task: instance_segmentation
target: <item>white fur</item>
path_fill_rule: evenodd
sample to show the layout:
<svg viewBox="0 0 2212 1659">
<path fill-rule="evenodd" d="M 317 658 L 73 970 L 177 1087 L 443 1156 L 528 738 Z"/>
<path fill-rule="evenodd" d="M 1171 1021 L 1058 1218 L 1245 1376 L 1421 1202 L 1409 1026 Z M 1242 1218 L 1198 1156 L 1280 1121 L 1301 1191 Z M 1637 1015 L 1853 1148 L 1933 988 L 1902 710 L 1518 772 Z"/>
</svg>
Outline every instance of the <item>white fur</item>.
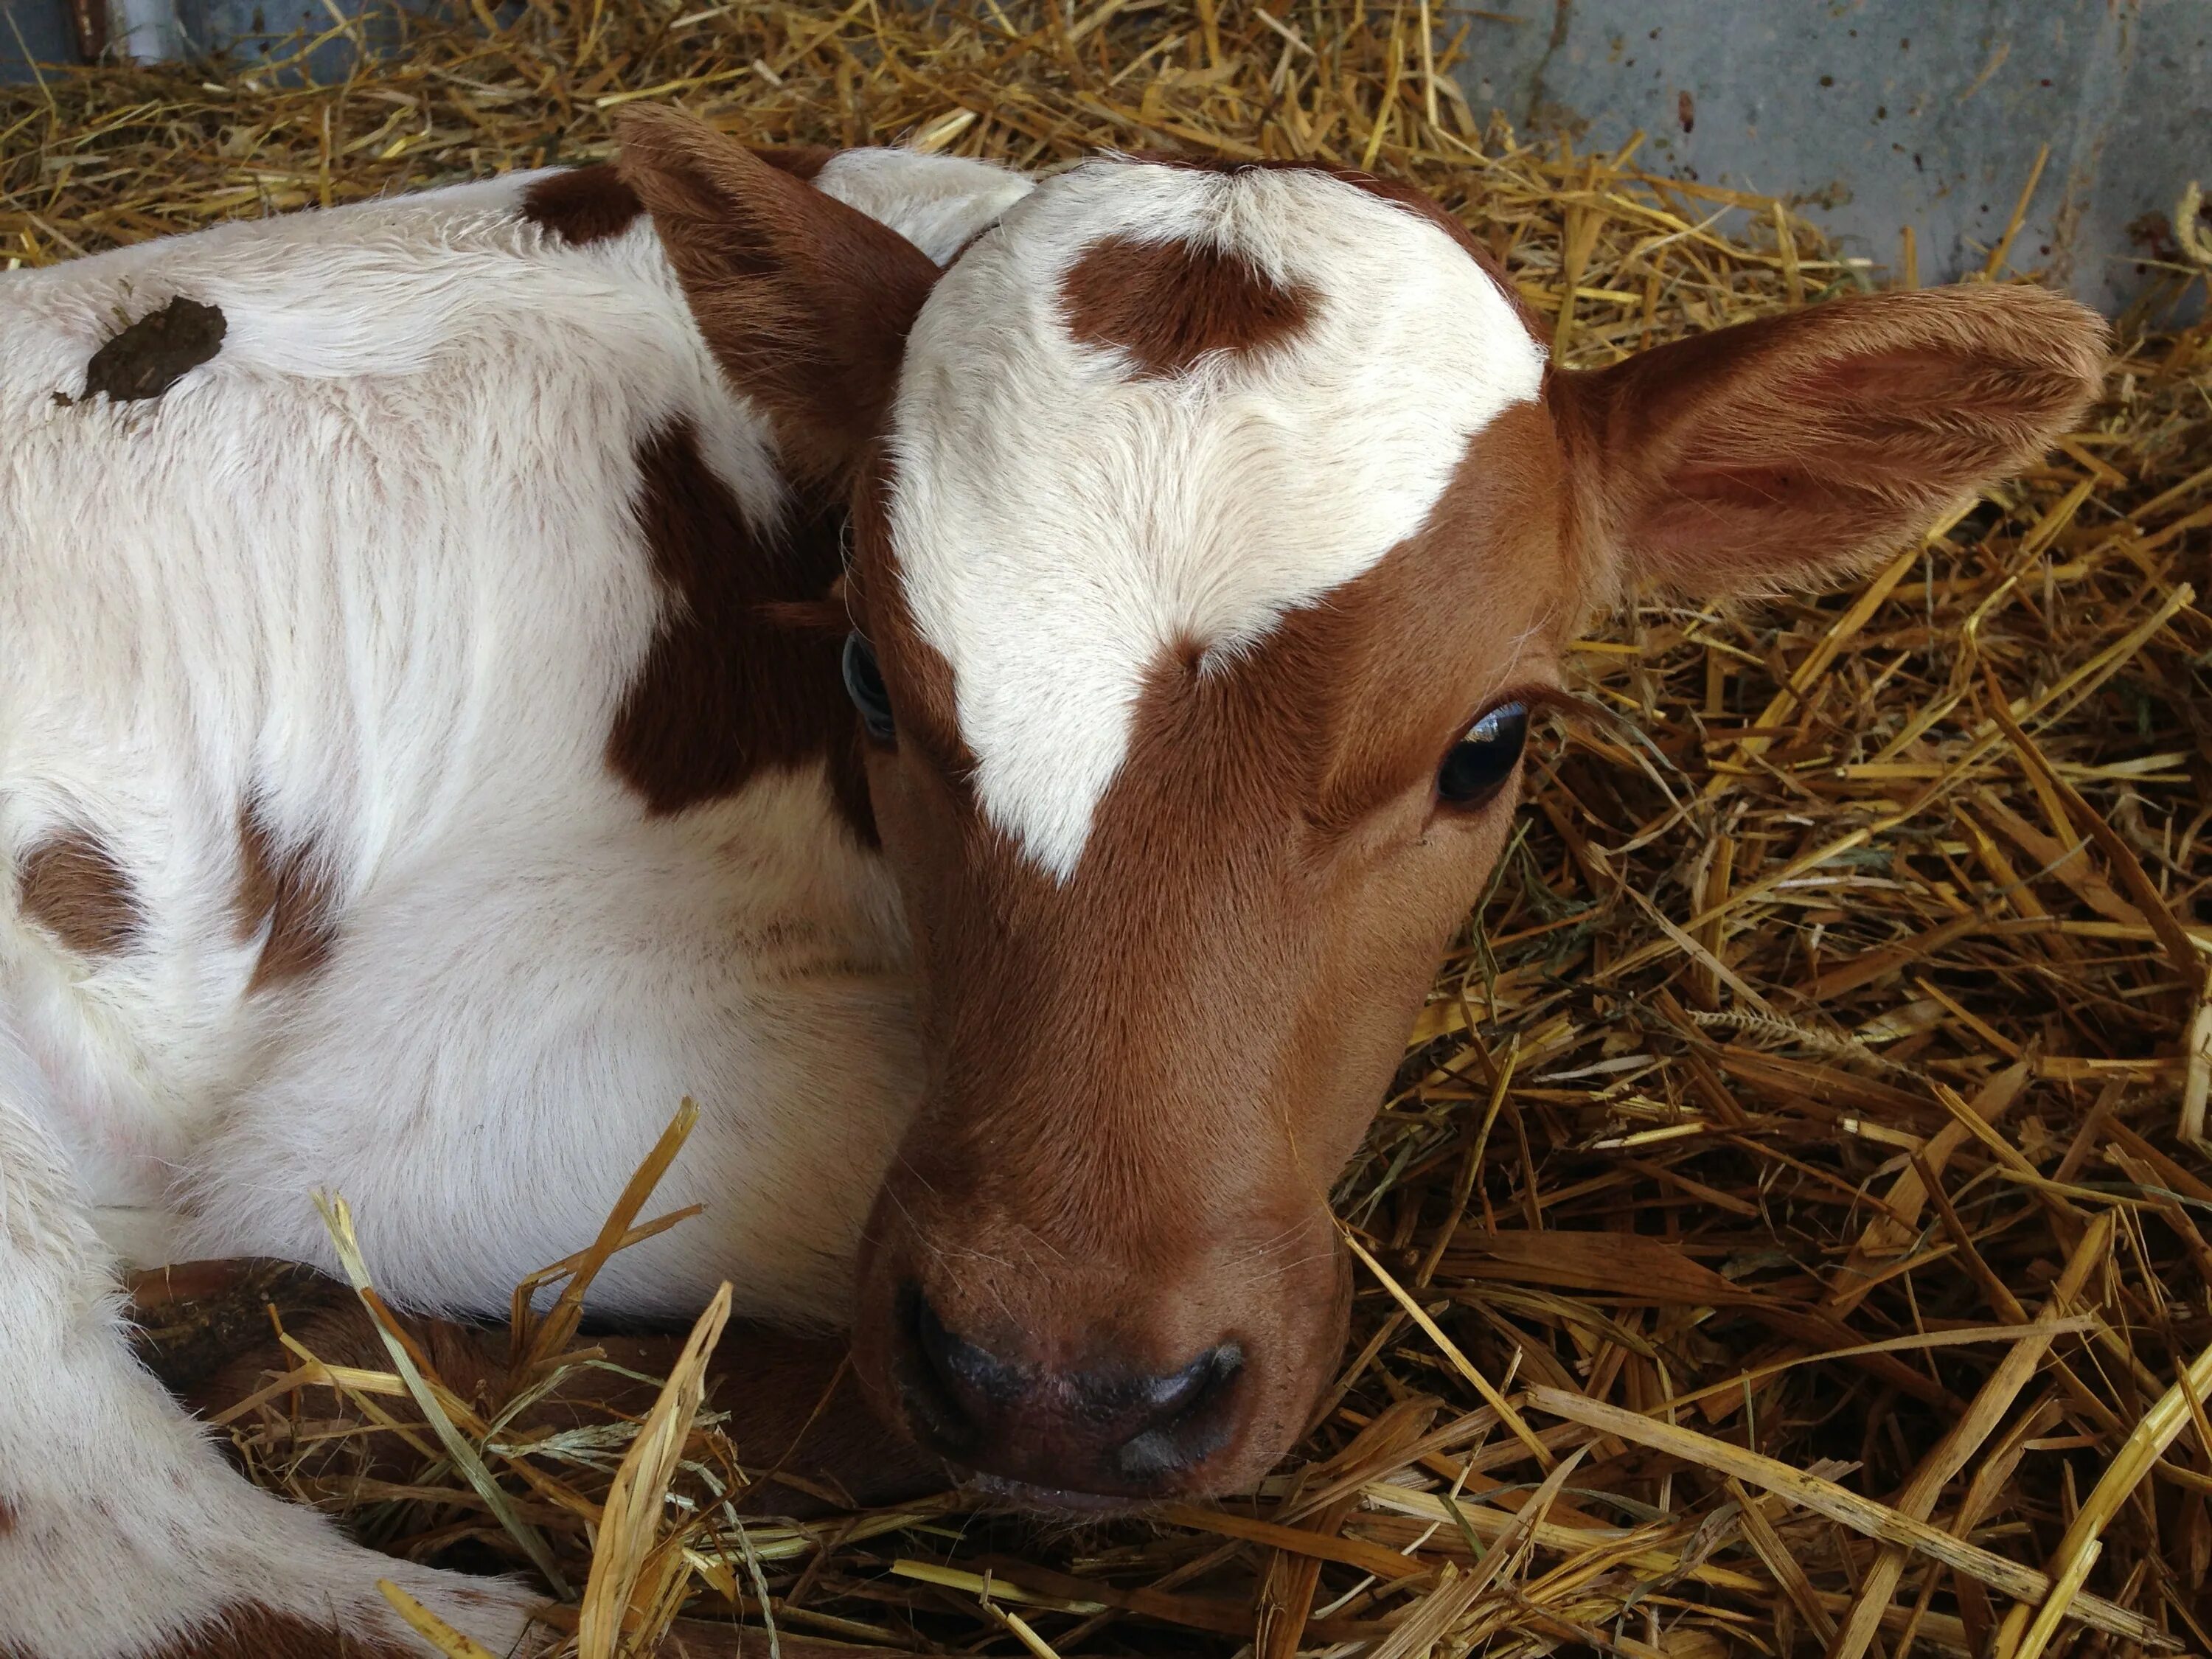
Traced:
<svg viewBox="0 0 2212 1659">
<path fill-rule="evenodd" d="M 704 1217 L 616 1259 L 596 1298 L 608 1309 L 695 1309 L 726 1277 L 743 1310 L 798 1321 L 839 1316 L 863 1212 L 908 1113 L 917 1075 L 902 924 L 882 866 L 838 827 L 820 768 L 762 778 L 737 798 L 655 819 L 606 764 L 608 728 L 656 629 L 661 603 L 632 510 L 639 441 L 680 418 L 751 518 L 772 525 L 785 501 L 763 423 L 714 370 L 647 223 L 582 248 L 545 236 L 518 216 L 521 178 L 161 241 L 0 281 L 0 1651 L 45 1659 L 125 1659 L 248 1601 L 366 1635 L 396 1631 L 372 1583 L 395 1576 L 498 1650 L 518 1637 L 522 1592 L 490 1586 L 488 1612 L 238 1481 L 129 1355 L 112 1301 L 114 1247 L 174 1258 L 266 1254 L 330 1264 L 310 1191 L 343 1193 L 384 1290 L 415 1306 L 500 1307 L 518 1276 L 580 1246 L 685 1095 L 703 1115 L 656 1205 L 706 1204 Z M 287 987 L 247 994 L 260 940 L 237 936 L 240 809 L 251 799 L 283 842 L 316 848 L 343 915 L 329 963 Z M 143 931 L 126 953 L 82 957 L 21 913 L 12 870 L 44 839 L 81 825 L 108 847 L 140 897 Z M 874 213 L 947 252 L 1000 212 L 1024 182 L 975 163 L 878 155 L 834 162 L 823 185 Z M 228 327 L 219 353 L 155 401 L 76 400 L 101 342 L 179 295 L 221 308 Z"/>
<path fill-rule="evenodd" d="M 386 1577 L 499 1653 L 517 1650 L 534 1596 L 515 1583 L 459 1579 L 387 1558 L 366 1556 L 314 1512 L 279 1500 L 242 1480 L 150 1376 L 131 1361 L 110 1261 L 84 1218 L 88 1196 L 36 1120 L 51 1103 L 40 1069 L 0 1020 L 0 1492 L 14 1522 L 0 1543 L 0 1650 L 33 1659 L 106 1659 L 156 1650 L 252 1604 L 368 1640 L 405 1643 L 406 1630 L 374 1586 Z"/>
<path fill-rule="evenodd" d="M 981 808 L 1042 869 L 1064 881 L 1079 864 L 1095 809 L 1121 766 L 1143 677 L 1170 646 L 1188 640 L 1218 654 L 1249 647 L 1283 615 L 1364 573 L 1421 526 L 1480 429 L 1507 405 L 1539 396 L 1544 356 L 1497 284 L 1435 224 L 1346 183 L 1307 171 L 1209 172 L 1102 160 L 1044 181 L 946 274 L 915 326 L 894 416 L 891 529 L 908 605 L 920 632 L 952 665 L 961 732 L 975 758 Z M 1307 327 L 1280 347 L 1170 380 L 1139 378 L 1120 353 L 1077 343 L 1061 315 L 1060 279 L 1090 244 L 1115 234 L 1145 240 L 1183 240 L 1239 253 L 1275 282 L 1304 286 L 1317 301 Z"/>
<path fill-rule="evenodd" d="M 866 149 L 842 151 L 830 159 L 814 180 L 817 187 L 882 222 L 895 225 L 902 235 L 941 265 L 950 261 L 981 228 L 998 219 L 1032 188 L 1031 179 L 984 161 L 890 149 Z"/>
</svg>

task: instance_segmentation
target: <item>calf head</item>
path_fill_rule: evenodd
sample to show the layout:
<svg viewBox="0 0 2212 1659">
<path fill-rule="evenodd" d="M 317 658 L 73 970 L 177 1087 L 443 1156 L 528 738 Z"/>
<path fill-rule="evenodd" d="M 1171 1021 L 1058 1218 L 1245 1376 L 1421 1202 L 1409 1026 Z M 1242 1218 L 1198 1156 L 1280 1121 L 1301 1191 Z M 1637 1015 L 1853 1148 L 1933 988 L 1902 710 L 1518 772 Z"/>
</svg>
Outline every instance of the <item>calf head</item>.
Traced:
<svg viewBox="0 0 2212 1659">
<path fill-rule="evenodd" d="M 1212 1493 L 1249 1486 L 1290 1445 L 1339 1359 L 1349 1282 L 1326 1199 L 1385 1087 L 1437 957 L 1482 887 L 1508 831 L 1529 713 L 1561 693 L 1564 651 L 1590 605 L 1636 580 L 1710 595 L 1802 582 L 1895 550 L 1973 487 L 2033 457 L 2097 388 L 2103 328 L 2087 312 L 2040 289 L 1984 287 L 1842 300 L 1664 347 L 1596 372 L 1556 368 L 1510 285 L 1453 222 L 1412 192 L 1322 169 L 1094 161 L 1049 177 L 943 270 L 889 231 L 680 118 L 647 113 L 627 127 L 623 169 L 647 203 L 710 346 L 775 427 L 787 465 L 851 494 L 848 689 L 869 735 L 870 801 L 908 907 L 923 985 L 927 1094 L 876 1204 L 862 1249 L 854 1355 L 877 1401 L 921 1442 L 1038 1501 Z"/>
</svg>

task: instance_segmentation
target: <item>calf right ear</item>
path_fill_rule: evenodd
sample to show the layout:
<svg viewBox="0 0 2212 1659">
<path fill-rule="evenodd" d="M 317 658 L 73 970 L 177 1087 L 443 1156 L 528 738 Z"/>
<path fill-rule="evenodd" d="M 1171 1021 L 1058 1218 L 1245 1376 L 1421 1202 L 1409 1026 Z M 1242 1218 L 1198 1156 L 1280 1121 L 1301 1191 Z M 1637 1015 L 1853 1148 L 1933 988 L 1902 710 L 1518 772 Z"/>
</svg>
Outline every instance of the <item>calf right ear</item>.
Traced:
<svg viewBox="0 0 2212 1659">
<path fill-rule="evenodd" d="M 1797 586 L 1863 567 L 1922 534 L 1960 497 L 2031 462 L 2081 415 L 2100 390 L 2107 330 L 2094 312 L 2040 288 L 1979 285 L 1848 298 L 1671 343 L 1599 371 L 1554 371 L 1547 387 L 1586 523 L 1617 574 L 1699 597 Z"/>
<path fill-rule="evenodd" d="M 774 425 L 784 464 L 818 481 L 840 478 L 883 426 L 912 325 L 939 273 L 930 258 L 896 233 L 690 117 L 670 109 L 646 107 L 632 111 L 619 125 L 619 171 L 648 210 L 702 334 L 734 386 L 758 404 Z"/>
</svg>

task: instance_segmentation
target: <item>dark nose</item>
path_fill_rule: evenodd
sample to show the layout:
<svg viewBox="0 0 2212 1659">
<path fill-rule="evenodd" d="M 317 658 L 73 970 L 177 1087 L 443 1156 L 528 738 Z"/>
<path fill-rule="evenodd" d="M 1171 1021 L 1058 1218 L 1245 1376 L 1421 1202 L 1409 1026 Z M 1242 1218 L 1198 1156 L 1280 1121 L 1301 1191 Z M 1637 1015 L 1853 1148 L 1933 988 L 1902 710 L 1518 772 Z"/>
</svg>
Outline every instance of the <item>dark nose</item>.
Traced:
<svg viewBox="0 0 2212 1659">
<path fill-rule="evenodd" d="M 1218 1343 L 1172 1373 L 1153 1374 L 1108 1364 L 1079 1372 L 1049 1370 L 1000 1357 L 949 1331 L 919 1287 L 909 1285 L 900 1295 L 901 1349 L 896 1370 L 912 1431 L 932 1449 L 971 1468 L 1048 1492 L 1136 1498 L 1162 1495 L 1227 1442 L 1234 1426 L 1237 1385 L 1245 1358 L 1235 1342 Z"/>
</svg>

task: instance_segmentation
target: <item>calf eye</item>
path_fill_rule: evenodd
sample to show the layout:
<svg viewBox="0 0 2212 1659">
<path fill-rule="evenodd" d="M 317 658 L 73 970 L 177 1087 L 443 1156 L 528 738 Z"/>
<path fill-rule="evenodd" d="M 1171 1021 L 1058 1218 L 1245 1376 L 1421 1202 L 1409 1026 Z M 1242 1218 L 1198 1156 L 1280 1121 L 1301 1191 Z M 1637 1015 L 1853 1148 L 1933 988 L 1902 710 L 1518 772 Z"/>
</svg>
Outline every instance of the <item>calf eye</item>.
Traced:
<svg viewBox="0 0 2212 1659">
<path fill-rule="evenodd" d="M 1504 704 L 1487 712 L 1474 724 L 1448 753 L 1437 773 L 1437 789 L 1439 800 L 1456 805 L 1479 805 L 1492 798 L 1510 777 L 1523 750 L 1528 722 L 1526 708 L 1518 702 Z"/>
<path fill-rule="evenodd" d="M 880 743 L 890 744 L 895 740 L 896 728 L 889 696 L 872 647 L 861 633 L 855 631 L 848 635 L 842 652 L 842 673 L 846 688 L 870 737 Z"/>
</svg>

